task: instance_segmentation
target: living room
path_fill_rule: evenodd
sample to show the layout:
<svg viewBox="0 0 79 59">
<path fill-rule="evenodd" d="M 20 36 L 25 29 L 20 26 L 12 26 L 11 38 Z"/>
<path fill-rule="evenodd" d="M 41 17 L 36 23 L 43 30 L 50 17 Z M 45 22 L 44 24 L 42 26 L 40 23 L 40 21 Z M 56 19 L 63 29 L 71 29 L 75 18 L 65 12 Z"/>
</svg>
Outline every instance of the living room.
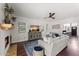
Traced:
<svg viewBox="0 0 79 59">
<path fill-rule="evenodd" d="M 6 3 L 8 4 L 4 3 L 0 3 L 0 35 L 1 33 L 0 42 L 1 42 L 0 45 L 1 49 L 0 47 L 0 55 L 5 56 L 13 56 L 11 55 L 20 56 L 38 56 L 36 55 L 41 56 L 65 56 L 65 55 L 68 56 L 77 55 L 78 57 L 79 53 L 77 53 L 79 50 L 77 45 L 78 41 L 79 32 L 78 34 L 79 26 L 79 15 L 78 17 L 79 13 L 79 3 Z M 69 49 L 71 48 L 67 47 L 69 43 L 67 42 L 72 42 L 71 45 L 72 43 L 75 44 L 71 46 L 75 46 L 72 48 L 75 48 L 75 52 L 69 52 L 71 53 L 66 52 L 65 51 L 63 55 L 63 52 L 61 52 L 65 49 L 69 48 Z M 43 51 L 39 53 L 40 52 L 37 52 L 33 51 L 33 48 L 37 46 L 41 46 L 43 47 Z M 10 7 L 13 11 L 14 12 L 10 13 L 5 10 L 6 7 L 9 11 Z M 5 50 L 5 45 L 6 45 L 8 45 L 6 49 Z M 11 25 L 11 29 L 7 28 Z M 5 44 L 5 41 L 7 41 L 7 43 Z M 70 49 L 73 51 L 74 51 L 74 49 Z M 3 25 L 7 25 L 8 26 L 3 26 Z M 7 20 L 7 18 L 8 17 L 9 20 Z M 7 16 L 6 18 L 5 15 Z M 11 47 L 14 46 L 13 48 Z M 10 51 L 15 51 L 13 52 Z M 8 5 L 8 9 L 7 7 Z M 7 13 L 7 15 L 5 14 Z M 55 42 L 55 46 L 54 44 Z M 76 50 L 77 48 L 78 50 Z M 13 18 L 10 18 L 11 17 Z"/>
</svg>

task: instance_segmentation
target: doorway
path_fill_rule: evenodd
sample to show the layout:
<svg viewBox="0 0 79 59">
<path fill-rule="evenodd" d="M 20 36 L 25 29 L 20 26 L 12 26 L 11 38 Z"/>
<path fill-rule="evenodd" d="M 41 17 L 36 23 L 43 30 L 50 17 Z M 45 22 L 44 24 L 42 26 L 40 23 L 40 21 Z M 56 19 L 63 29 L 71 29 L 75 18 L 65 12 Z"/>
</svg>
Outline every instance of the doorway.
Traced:
<svg viewBox="0 0 79 59">
<path fill-rule="evenodd" d="M 73 36 L 77 36 L 77 28 L 78 27 L 74 26 L 72 27 L 71 28 L 71 35 Z"/>
</svg>

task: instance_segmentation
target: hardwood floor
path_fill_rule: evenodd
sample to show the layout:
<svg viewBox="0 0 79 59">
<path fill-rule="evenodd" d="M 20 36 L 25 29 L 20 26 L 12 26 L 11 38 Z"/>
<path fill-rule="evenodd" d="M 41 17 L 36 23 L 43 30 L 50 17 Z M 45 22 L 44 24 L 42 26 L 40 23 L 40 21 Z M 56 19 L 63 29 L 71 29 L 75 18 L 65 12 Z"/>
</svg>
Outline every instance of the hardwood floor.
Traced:
<svg viewBox="0 0 79 59">
<path fill-rule="evenodd" d="M 57 56 L 79 56 L 79 38 L 77 37 L 71 37 L 71 39 L 69 39 L 68 44 L 68 46 L 61 51 Z M 26 54 L 23 44 L 24 42 L 20 43 L 18 43 L 17 46 L 17 55 L 20 56 L 27 56 L 27 52 Z"/>
<path fill-rule="evenodd" d="M 20 43 L 17 43 L 17 56 L 27 56 L 27 54 L 25 50 L 23 44 L 24 46 L 24 42 Z"/>
<path fill-rule="evenodd" d="M 10 45 L 10 47 L 7 52 L 6 55 L 7 56 L 17 56 L 17 44 L 12 44 L 14 45 Z"/>
<path fill-rule="evenodd" d="M 66 48 L 60 52 L 57 56 L 79 56 L 79 38 L 77 37 L 71 37 L 71 39 L 69 39 L 67 48 Z"/>
</svg>

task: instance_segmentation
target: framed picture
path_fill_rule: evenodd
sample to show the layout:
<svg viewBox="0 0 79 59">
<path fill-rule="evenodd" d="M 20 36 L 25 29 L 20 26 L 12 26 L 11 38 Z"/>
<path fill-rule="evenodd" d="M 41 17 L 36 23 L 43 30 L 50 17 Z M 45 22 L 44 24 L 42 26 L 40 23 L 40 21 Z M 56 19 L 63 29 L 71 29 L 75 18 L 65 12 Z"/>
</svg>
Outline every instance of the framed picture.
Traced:
<svg viewBox="0 0 79 59">
<path fill-rule="evenodd" d="M 26 23 L 22 22 L 19 22 L 18 25 L 18 32 L 21 33 L 25 33 L 26 31 Z"/>
<path fill-rule="evenodd" d="M 52 25 L 52 29 L 60 29 L 60 24 L 55 24 L 57 25 Z"/>
</svg>

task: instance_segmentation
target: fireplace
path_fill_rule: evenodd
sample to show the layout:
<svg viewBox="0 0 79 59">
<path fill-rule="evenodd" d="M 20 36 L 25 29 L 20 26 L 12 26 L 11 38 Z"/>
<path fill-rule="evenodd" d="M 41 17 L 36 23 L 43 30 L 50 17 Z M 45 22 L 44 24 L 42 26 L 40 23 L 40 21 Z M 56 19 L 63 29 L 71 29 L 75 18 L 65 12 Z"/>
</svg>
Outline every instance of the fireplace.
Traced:
<svg viewBox="0 0 79 59">
<path fill-rule="evenodd" d="M 5 39 L 5 49 L 10 43 L 10 36 L 6 36 Z"/>
<path fill-rule="evenodd" d="M 3 30 L 0 30 L 0 34 L 2 34 L 0 37 L 0 56 L 5 56 L 10 46 L 11 40 L 11 36 L 10 31 L 6 30 L 8 31 Z"/>
</svg>

